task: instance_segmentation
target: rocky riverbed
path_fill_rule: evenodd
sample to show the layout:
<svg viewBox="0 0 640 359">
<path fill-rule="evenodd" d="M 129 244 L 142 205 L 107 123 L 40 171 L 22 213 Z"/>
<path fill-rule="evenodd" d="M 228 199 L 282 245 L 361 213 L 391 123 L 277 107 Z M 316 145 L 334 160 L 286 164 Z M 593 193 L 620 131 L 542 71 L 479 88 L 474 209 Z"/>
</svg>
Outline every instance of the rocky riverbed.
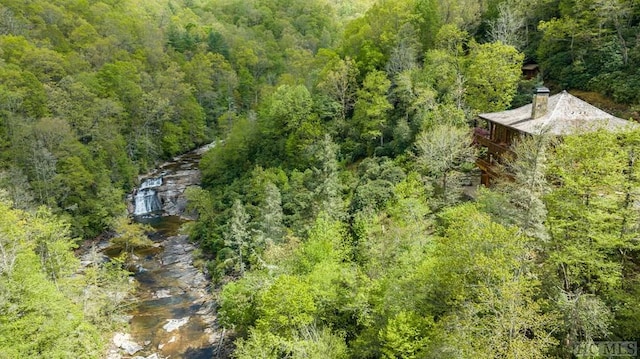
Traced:
<svg viewBox="0 0 640 359">
<path fill-rule="evenodd" d="M 109 353 L 109 359 L 133 357 L 138 358 L 187 358 L 192 359 L 222 357 L 222 352 L 218 353 L 217 349 L 222 340 L 221 333 L 216 324 L 215 303 L 209 289 L 209 282 L 202 272 L 193 265 L 193 253 L 196 248 L 188 239 L 187 235 L 170 235 L 159 240 L 162 250 L 155 254 L 140 252 L 135 255 L 134 262 L 137 271 L 134 276 L 138 284 L 136 295 L 137 303 L 130 313 L 131 317 L 128 333 L 115 333 L 113 340 L 113 345 Z"/>
<path fill-rule="evenodd" d="M 227 356 L 224 346 L 224 332 L 218 327 L 216 319 L 216 304 L 211 293 L 208 279 L 194 264 L 194 253 L 196 246 L 190 242 L 187 235 L 179 233 L 179 227 L 191 217 L 185 213 L 186 201 L 183 194 L 186 188 L 200 183 L 200 173 L 197 167 L 200 157 L 211 145 L 178 157 L 139 179 L 141 183 L 151 178 L 153 185 L 144 189 L 153 189 L 153 198 L 161 207 L 153 209 L 148 203 L 145 208 L 152 208 L 154 213 L 136 208 L 136 192 L 132 193 L 128 198 L 130 214 L 140 221 L 150 224 L 156 231 L 148 236 L 156 243 L 153 247 L 145 250 L 135 251 L 129 267 L 134 271 L 132 278 L 136 283 L 136 302 L 129 314 L 129 325 L 126 332 L 114 333 L 107 359 L 150 359 L 173 358 L 197 359 L 223 358 Z M 98 243 L 98 250 L 109 253 L 104 243 Z"/>
</svg>

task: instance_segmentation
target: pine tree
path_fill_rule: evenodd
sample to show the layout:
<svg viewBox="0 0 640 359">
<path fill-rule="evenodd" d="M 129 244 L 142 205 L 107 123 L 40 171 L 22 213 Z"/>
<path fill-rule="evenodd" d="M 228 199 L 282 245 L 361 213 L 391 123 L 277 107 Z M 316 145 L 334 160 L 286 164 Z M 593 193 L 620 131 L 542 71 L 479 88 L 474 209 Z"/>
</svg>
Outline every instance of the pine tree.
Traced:
<svg viewBox="0 0 640 359">
<path fill-rule="evenodd" d="M 280 191 L 276 185 L 271 182 L 267 182 L 264 189 L 265 193 L 265 197 L 260 209 L 260 219 L 258 223 L 257 235 L 259 243 L 264 244 L 271 243 L 271 244 L 279 242 L 282 238 L 284 234 L 283 219 L 283 213 L 281 195 Z"/>
<path fill-rule="evenodd" d="M 546 152 L 552 137 L 546 134 L 523 137 L 512 147 L 513 154 L 507 161 L 505 170 L 512 178 L 502 182 L 497 186 L 497 190 L 505 195 L 513 209 L 507 213 L 512 221 L 527 235 L 543 241 L 548 239 L 548 234 L 544 224 L 548 212 L 542 198 L 551 190 L 546 179 L 547 160 Z"/>
<path fill-rule="evenodd" d="M 225 245 L 233 250 L 236 257 L 236 267 L 240 274 L 243 275 L 245 270 L 245 263 L 250 247 L 250 234 L 248 224 L 249 226 L 249 217 L 241 201 L 237 199 L 233 204 L 231 217 L 228 226 L 228 230 L 225 237 Z"/>
</svg>

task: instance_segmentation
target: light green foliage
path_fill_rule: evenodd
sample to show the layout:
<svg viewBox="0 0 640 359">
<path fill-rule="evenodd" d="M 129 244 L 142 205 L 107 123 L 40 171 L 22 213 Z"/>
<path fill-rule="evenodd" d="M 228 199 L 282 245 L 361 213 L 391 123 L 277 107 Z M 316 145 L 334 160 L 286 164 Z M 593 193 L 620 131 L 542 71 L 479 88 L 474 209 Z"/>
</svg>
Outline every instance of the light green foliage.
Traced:
<svg viewBox="0 0 640 359">
<path fill-rule="evenodd" d="M 574 291 L 582 288 L 590 292 L 598 292 L 618 286 L 620 282 L 620 262 L 612 257 L 617 251 L 630 245 L 621 235 L 621 219 L 618 207 L 623 198 L 617 191 L 622 183 L 627 158 L 617 144 L 614 135 L 600 131 L 592 134 L 566 137 L 561 145 L 557 148 L 550 167 L 550 172 L 558 186 L 545 198 L 549 214 L 547 221 L 551 236 L 553 252 L 547 264 L 561 267 L 561 286 L 568 291 Z M 593 158 L 592 153 L 598 153 L 598 158 Z"/>
<path fill-rule="evenodd" d="M 262 331 L 267 331 L 285 337 L 291 337 L 295 330 L 300 329 L 312 323 L 316 310 L 316 306 L 312 296 L 311 289 L 307 283 L 297 277 L 286 275 L 281 275 L 260 295 L 259 305 L 257 309 L 260 314 L 257 324 L 257 328 Z"/>
<path fill-rule="evenodd" d="M 293 357 L 320 359 L 329 357 L 339 359 L 348 358 L 348 350 L 343 337 L 332 333 L 329 329 L 325 328 L 319 329 L 311 326 L 303 329 L 299 335 L 289 346 Z"/>
<path fill-rule="evenodd" d="M 330 218 L 336 220 L 344 217 L 344 202 L 341 197 L 341 182 L 338 177 L 339 173 L 337 158 L 338 147 L 327 134 L 313 150 L 315 163 L 313 169 L 315 177 L 316 187 L 314 192 L 318 206 L 316 213 L 324 213 Z"/>
<path fill-rule="evenodd" d="M 120 328 L 126 320 L 125 311 L 130 308 L 132 299 L 129 297 L 134 290 L 134 283 L 130 281 L 130 274 L 125 268 L 125 258 L 115 258 L 108 262 L 98 264 L 102 259 L 98 253 L 92 248 L 93 264 L 85 268 L 81 279 L 74 283 L 73 290 L 75 291 L 76 301 L 82 306 L 82 310 L 86 318 L 103 332 L 111 332 Z"/>
<path fill-rule="evenodd" d="M 258 236 L 262 238 L 257 241 L 260 243 L 272 243 L 281 241 L 283 236 L 283 213 L 281 195 L 280 191 L 277 186 L 270 182 L 268 182 L 264 187 L 265 196 L 264 201 L 260 209 L 261 212 L 259 221 Z"/>
<path fill-rule="evenodd" d="M 423 247 L 428 244 L 432 224 L 429 218 L 430 212 L 424 186 L 417 173 L 413 172 L 395 186 L 394 195 L 387 203 L 384 212 L 374 218 L 363 215 L 356 217 L 355 227 L 359 229 L 358 238 L 357 257 L 369 277 L 376 279 L 388 276 L 393 277 L 397 271 L 401 272 L 414 265 L 419 258 Z"/>
<path fill-rule="evenodd" d="M 266 107 L 261 118 L 260 127 L 262 136 L 276 144 L 277 148 L 262 150 L 277 158 L 282 158 L 282 150 L 290 163 L 300 166 L 305 164 L 305 155 L 309 150 L 309 146 L 322 135 L 317 116 L 313 111 L 313 100 L 308 90 L 303 85 L 293 86 L 283 85 L 278 87 L 267 102 Z"/>
<path fill-rule="evenodd" d="M 259 330 L 252 330 L 249 338 L 245 340 L 241 339 L 236 341 L 237 348 L 234 353 L 235 357 L 241 359 L 251 359 L 255 358 L 266 359 L 276 359 L 281 357 L 281 352 L 283 352 L 284 340 L 273 333 Z"/>
<path fill-rule="evenodd" d="M 382 354 L 382 358 L 392 358 L 411 359 L 420 357 L 420 350 L 426 345 L 427 339 L 425 336 L 425 325 L 419 317 L 415 313 L 402 311 L 390 319 L 385 329 L 380 331 L 381 342 L 383 343 Z"/>
<path fill-rule="evenodd" d="M 498 4 L 498 17 L 489 24 L 490 28 L 489 35 L 492 42 L 500 42 L 506 45 L 510 45 L 517 49 L 522 50 L 526 44 L 527 40 L 526 38 L 527 34 L 525 30 L 526 22 L 526 16 L 523 12 L 523 9 L 519 5 L 517 0 L 512 0 Z"/>
<path fill-rule="evenodd" d="M 419 69 L 405 71 L 399 74 L 395 78 L 395 86 L 392 91 L 392 97 L 394 100 L 394 109 L 403 111 L 405 118 L 413 133 L 422 128 L 423 122 L 433 111 L 436 104 L 436 98 L 437 94 L 425 78 L 425 73 Z"/>
<path fill-rule="evenodd" d="M 139 249 L 148 248 L 153 246 L 153 241 L 147 237 L 147 233 L 152 231 L 150 227 L 136 223 L 132 223 L 130 219 L 126 217 L 119 217 L 114 220 L 112 227 L 116 234 L 116 236 L 111 239 L 111 244 L 121 248 L 126 253 L 132 254 L 134 250 Z"/>
<path fill-rule="evenodd" d="M 217 184 L 229 184 L 236 178 L 240 176 L 243 172 L 251 169 L 250 165 L 249 158 L 253 151 L 252 147 L 256 134 L 255 124 L 245 118 L 240 118 L 233 126 L 229 134 L 224 142 L 218 144 L 204 155 L 201 161 L 200 165 L 203 177 L 203 183 L 210 186 Z"/>
<path fill-rule="evenodd" d="M 5 202 L 0 202 L 0 210 L 3 214 L 0 218 L 0 356 L 10 358 L 34 357 L 41 356 L 55 358 L 76 357 L 99 358 L 102 354 L 103 341 L 95 326 L 88 322 L 69 287 L 72 274 L 78 270 L 78 262 L 71 251 L 74 242 L 67 236 L 68 226 L 43 208 L 33 215 L 13 209 Z"/>
<path fill-rule="evenodd" d="M 266 279 L 259 273 L 249 273 L 236 282 L 229 283 L 225 285 L 220 295 L 220 302 L 219 313 L 222 325 L 229 328 L 233 328 L 241 334 L 245 334 L 250 327 L 254 325 L 258 315 L 256 306 L 259 298 L 259 292 L 265 284 Z"/>
<path fill-rule="evenodd" d="M 447 23 L 440 28 L 435 39 L 435 48 L 428 51 L 425 56 L 424 67 L 425 76 L 432 88 L 436 91 L 441 103 L 446 104 L 452 104 L 460 110 L 463 106 L 464 85 L 465 79 L 464 75 L 465 57 L 464 47 L 469 39 L 469 34 L 455 26 Z"/>
<path fill-rule="evenodd" d="M 442 23 L 447 24 L 452 24 L 460 28 L 467 30 L 471 30 L 478 26 L 481 20 L 481 16 L 487 11 L 489 1 L 485 0 L 463 0 L 459 1 L 451 0 L 441 0 L 438 5 Z"/>
<path fill-rule="evenodd" d="M 417 67 L 418 52 L 420 47 L 417 31 L 411 23 L 408 23 L 401 26 L 398 30 L 398 39 L 395 46 L 392 48 L 389 59 L 385 67 L 386 72 L 392 77 L 404 71 L 410 70 Z"/>
<path fill-rule="evenodd" d="M 388 112 L 392 107 L 387 98 L 387 94 L 391 84 L 387 78 L 385 73 L 381 71 L 375 71 L 369 73 L 365 79 L 362 87 L 357 93 L 357 99 L 354 108 L 354 120 L 359 136 L 367 145 L 368 149 L 368 153 L 372 153 L 373 140 L 379 139 L 380 146 L 384 145 L 384 133 L 387 129 L 388 117 Z"/>
<path fill-rule="evenodd" d="M 45 207 L 41 207 L 35 214 L 35 218 L 30 224 L 29 230 L 34 239 L 34 250 L 40 259 L 41 268 L 45 271 L 51 281 L 57 284 L 59 278 L 66 278 L 73 274 L 79 264 L 72 251 L 76 246 L 75 242 L 70 236 L 70 230 L 68 224 L 59 220 Z"/>
<path fill-rule="evenodd" d="M 482 112 L 492 112 L 501 111 L 507 108 L 516 93 L 518 82 L 521 76 L 521 68 L 524 56 L 513 47 L 499 42 L 483 44 L 476 44 L 471 41 L 467 67 L 465 72 L 466 84 L 465 102 L 475 111 Z"/>
<path fill-rule="evenodd" d="M 24 173 L 18 168 L 13 167 L 4 172 L 0 172 L 0 188 L 7 192 L 6 195 L 7 199 L 12 203 L 15 208 L 23 210 L 30 208 L 32 208 L 34 199 L 28 180 Z"/>
<path fill-rule="evenodd" d="M 237 343 L 237 348 L 234 354 L 237 358 L 247 359 L 260 358 L 279 358 L 283 357 L 321 359 L 326 358 L 335 358 L 337 359 L 348 358 L 347 352 L 347 348 L 342 338 L 333 334 L 327 329 L 317 329 L 314 327 L 305 327 L 301 334 L 292 339 L 288 340 L 270 333 L 257 330 L 253 330 L 247 340 L 239 340 Z"/>
<path fill-rule="evenodd" d="M 437 321 L 434 336 L 444 341 L 437 340 L 429 347 L 430 357 L 501 357 L 514 358 L 519 357 L 536 358 L 543 357 L 548 349 L 555 344 L 551 334 L 553 318 L 542 312 L 542 303 L 536 300 L 539 292 L 539 283 L 532 271 L 532 261 L 526 238 L 518 235 L 515 228 L 506 228 L 498 224 L 469 204 L 447 210 L 442 217 L 446 228 L 442 237 L 438 238 L 432 259 L 427 259 L 418 273 L 429 276 L 426 292 L 439 305 L 433 308 L 446 314 Z"/>
<path fill-rule="evenodd" d="M 601 338 L 607 331 L 611 318 L 609 311 L 613 308 L 634 305 L 635 301 L 625 294 L 627 277 L 634 271 L 625 258 L 625 254 L 636 250 L 635 237 L 638 231 L 627 226 L 629 220 L 637 215 L 637 208 L 631 209 L 628 205 L 637 190 L 637 167 L 634 160 L 637 131 L 617 135 L 602 130 L 592 133 L 566 137 L 557 148 L 550 161 L 549 174 L 556 185 L 544 199 L 548 210 L 547 223 L 551 240 L 545 248 L 549 256 L 544 264 L 554 283 L 563 290 L 555 301 L 560 311 L 567 314 L 562 331 L 569 345 L 593 337 Z M 615 301 L 613 305 L 604 306 L 605 301 Z M 593 157 L 594 152 L 598 154 L 598 158 Z M 625 328 L 621 322 L 619 328 Z M 621 318 L 628 318 L 626 313 Z"/>
<path fill-rule="evenodd" d="M 612 317 L 610 310 L 599 298 L 593 295 L 580 293 L 576 294 L 561 292 L 557 300 L 558 309 L 562 315 L 565 333 L 566 346 L 565 350 L 570 351 L 572 347 L 585 342 L 591 342 L 596 339 L 604 337 L 609 334 L 609 328 Z"/>
<path fill-rule="evenodd" d="M 469 34 L 452 24 L 441 26 L 435 39 L 435 48 L 426 52 L 424 70 L 429 83 L 438 93 L 442 105 L 451 105 L 471 113 L 499 111 L 507 108 L 516 94 L 517 86 L 521 76 L 521 68 L 524 56 L 513 47 L 499 42 L 478 44 L 475 40 L 469 38 Z"/>
<path fill-rule="evenodd" d="M 322 262 L 338 262 L 346 258 L 347 250 L 344 242 L 344 229 L 340 222 L 329 219 L 326 214 L 321 214 L 317 219 L 309 234 L 309 240 L 302 245 L 297 252 L 294 259 L 295 263 L 295 271 L 302 274 L 307 273 Z"/>
<path fill-rule="evenodd" d="M 414 20 L 420 30 L 420 40 L 425 51 L 432 48 L 439 28 L 442 24 L 442 19 L 440 15 L 439 1 L 435 0 L 415 0 L 415 12 L 418 18 Z"/>
<path fill-rule="evenodd" d="M 349 58 L 343 59 L 336 58 L 326 63 L 321 74 L 321 79 L 318 85 L 319 89 L 329 97 L 336 105 L 337 109 L 336 120 L 338 121 L 336 130 L 340 133 L 344 133 L 347 127 L 345 122 L 355 103 L 358 86 L 357 79 L 359 72 L 353 59 Z"/>
<path fill-rule="evenodd" d="M 406 24 L 417 18 L 413 11 L 415 6 L 413 1 L 386 0 L 378 2 L 371 7 L 364 16 L 349 23 L 346 27 L 342 47 L 342 53 L 354 59 L 360 71 L 364 73 L 383 69 L 389 58 L 393 48 L 398 42 L 403 40 L 399 35 L 399 30 Z"/>
</svg>

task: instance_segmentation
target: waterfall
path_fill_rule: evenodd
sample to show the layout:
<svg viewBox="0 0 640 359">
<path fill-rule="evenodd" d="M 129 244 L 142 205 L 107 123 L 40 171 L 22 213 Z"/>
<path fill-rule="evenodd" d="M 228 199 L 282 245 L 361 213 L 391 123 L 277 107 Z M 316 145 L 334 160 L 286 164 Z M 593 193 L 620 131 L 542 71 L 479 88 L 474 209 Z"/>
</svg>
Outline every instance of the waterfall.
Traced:
<svg viewBox="0 0 640 359">
<path fill-rule="evenodd" d="M 143 181 L 136 193 L 134 199 L 135 208 L 134 213 L 135 216 L 140 216 L 145 215 L 162 210 L 162 205 L 155 188 L 162 185 L 162 176 L 157 178 L 150 178 Z"/>
</svg>

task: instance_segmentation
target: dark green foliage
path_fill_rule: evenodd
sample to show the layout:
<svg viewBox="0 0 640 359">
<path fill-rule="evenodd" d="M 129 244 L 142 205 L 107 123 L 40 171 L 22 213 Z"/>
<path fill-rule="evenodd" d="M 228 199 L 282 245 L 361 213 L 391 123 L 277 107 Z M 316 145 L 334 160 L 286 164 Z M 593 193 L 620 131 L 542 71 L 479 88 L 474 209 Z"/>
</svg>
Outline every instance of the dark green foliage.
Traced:
<svg viewBox="0 0 640 359">
<path fill-rule="evenodd" d="M 637 2 L 624 0 L 601 3 L 589 0 L 580 2 L 560 1 L 555 9 L 560 13 L 554 17 L 543 18 L 539 28 L 542 34 L 536 54 L 544 68 L 545 75 L 566 88 L 593 89 L 614 97 L 618 101 L 625 103 L 634 103 L 638 96 L 638 91 L 628 86 L 637 78 L 638 57 L 633 55 L 638 52 L 638 44 L 633 39 L 638 30 L 639 6 Z M 593 11 L 596 6 L 599 11 Z"/>
<path fill-rule="evenodd" d="M 362 211 L 371 213 L 383 207 L 394 196 L 393 187 L 395 185 L 404 179 L 405 174 L 402 168 L 396 165 L 389 158 L 373 159 L 365 159 L 359 166 L 358 171 L 359 180 L 352 199 L 351 210 L 354 214 Z"/>
</svg>

